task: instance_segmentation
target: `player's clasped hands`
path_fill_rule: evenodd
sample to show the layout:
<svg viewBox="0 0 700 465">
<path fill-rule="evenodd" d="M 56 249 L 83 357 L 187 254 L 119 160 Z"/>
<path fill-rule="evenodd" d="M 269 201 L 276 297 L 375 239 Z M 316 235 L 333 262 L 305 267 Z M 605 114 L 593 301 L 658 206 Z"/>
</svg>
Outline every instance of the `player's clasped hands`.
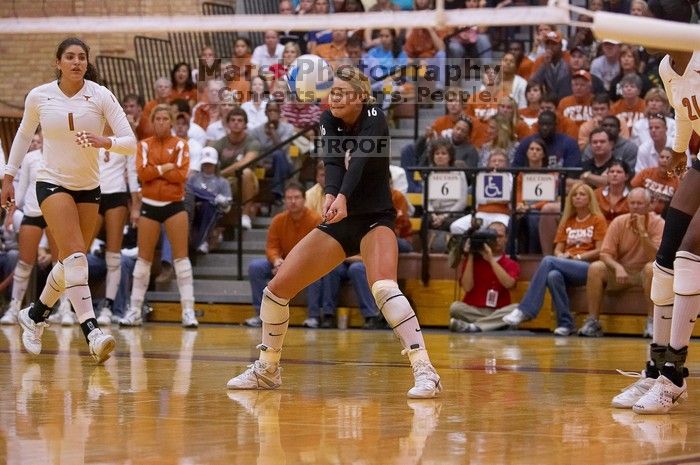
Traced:
<svg viewBox="0 0 700 465">
<path fill-rule="evenodd" d="M 103 148 L 107 149 L 111 148 L 112 143 L 111 139 L 106 137 L 98 136 L 87 131 L 77 131 L 76 134 L 76 144 L 83 148 L 93 147 L 98 148 Z"/>
<path fill-rule="evenodd" d="M 3 184 L 2 191 L 0 197 L 0 204 L 10 217 L 13 212 L 15 207 L 15 197 L 14 188 L 11 178 L 6 178 Z"/>
<path fill-rule="evenodd" d="M 326 194 L 323 207 L 323 221 L 330 224 L 336 223 L 347 217 L 348 214 L 345 196 L 341 193 L 337 197 L 330 194 Z"/>
</svg>

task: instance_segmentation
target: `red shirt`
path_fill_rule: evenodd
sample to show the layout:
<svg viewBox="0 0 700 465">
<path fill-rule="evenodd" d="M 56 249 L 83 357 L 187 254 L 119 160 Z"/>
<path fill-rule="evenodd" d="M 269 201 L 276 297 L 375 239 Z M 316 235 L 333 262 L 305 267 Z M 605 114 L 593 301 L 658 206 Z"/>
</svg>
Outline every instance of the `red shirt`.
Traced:
<svg viewBox="0 0 700 465">
<path fill-rule="evenodd" d="M 479 255 L 474 257 L 474 285 L 472 289 L 464 295 L 462 301 L 469 305 L 480 308 L 488 308 L 486 302 L 487 292 L 492 289 L 498 292 L 497 306 L 493 309 L 501 308 L 511 303 L 511 298 L 510 291 L 501 284 L 492 268 L 490 264 Z M 497 262 L 507 273 L 510 276 L 517 280 L 520 273 L 520 269 L 519 264 L 506 255 L 502 255 Z M 460 267 L 460 282 L 468 260 L 464 259 Z"/>
</svg>

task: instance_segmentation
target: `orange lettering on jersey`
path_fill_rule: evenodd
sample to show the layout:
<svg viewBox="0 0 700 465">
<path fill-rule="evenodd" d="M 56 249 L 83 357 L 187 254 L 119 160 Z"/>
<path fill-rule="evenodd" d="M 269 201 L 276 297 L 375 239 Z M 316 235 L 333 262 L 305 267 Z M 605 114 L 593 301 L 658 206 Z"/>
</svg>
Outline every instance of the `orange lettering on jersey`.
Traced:
<svg viewBox="0 0 700 465">
<path fill-rule="evenodd" d="M 580 228 L 574 228 L 570 227 L 566 229 L 567 239 L 567 245 L 572 246 L 580 246 L 584 244 L 589 244 L 593 242 L 594 228 L 593 224 L 592 225 L 582 229 Z"/>
</svg>

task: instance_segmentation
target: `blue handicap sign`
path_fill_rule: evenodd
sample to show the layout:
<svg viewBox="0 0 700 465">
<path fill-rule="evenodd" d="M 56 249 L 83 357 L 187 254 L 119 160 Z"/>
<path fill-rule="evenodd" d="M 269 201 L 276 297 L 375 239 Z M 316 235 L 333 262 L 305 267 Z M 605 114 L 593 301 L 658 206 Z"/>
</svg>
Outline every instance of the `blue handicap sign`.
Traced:
<svg viewBox="0 0 700 465">
<path fill-rule="evenodd" d="M 486 175 L 484 178 L 484 182 L 483 193 L 485 198 L 501 198 L 503 195 L 504 185 L 503 187 L 504 180 L 504 176 L 501 174 L 494 174 L 492 175 Z"/>
</svg>

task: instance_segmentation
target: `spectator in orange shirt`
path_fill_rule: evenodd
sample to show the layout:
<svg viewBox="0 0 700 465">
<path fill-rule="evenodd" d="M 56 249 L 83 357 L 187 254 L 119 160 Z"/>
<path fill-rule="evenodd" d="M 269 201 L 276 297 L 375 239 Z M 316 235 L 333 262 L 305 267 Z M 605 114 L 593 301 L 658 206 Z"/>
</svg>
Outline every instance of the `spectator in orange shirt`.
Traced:
<svg viewBox="0 0 700 465">
<path fill-rule="evenodd" d="M 430 138 L 439 137 L 443 131 L 453 128 L 455 124 L 464 113 L 463 110 L 464 101 L 463 96 L 463 92 L 458 88 L 450 88 L 445 91 L 445 102 L 446 114 L 435 119 L 429 128 L 426 135 Z"/>
<path fill-rule="evenodd" d="M 605 217 L 608 224 L 616 217 L 629 212 L 627 197 L 629 193 L 627 183 L 630 173 L 630 169 L 624 161 L 614 159 L 607 168 L 605 176 L 608 181 L 607 185 L 599 187 L 595 190 L 596 199 Z"/>
<path fill-rule="evenodd" d="M 592 119 L 592 111 L 591 106 L 593 98 L 592 91 L 591 76 L 589 72 L 584 70 L 579 70 L 571 76 L 572 95 L 565 97 L 559 102 L 558 109 L 559 112 L 573 121 L 580 127 L 585 121 Z"/>
<path fill-rule="evenodd" d="M 159 77 L 154 83 L 155 98 L 146 103 L 143 109 L 145 116 L 150 119 L 151 114 L 155 107 L 160 104 L 169 104 L 171 100 L 172 86 L 170 79 L 163 77 Z"/>
<path fill-rule="evenodd" d="M 349 57 L 346 48 L 348 35 L 346 29 L 337 29 L 332 31 L 332 37 L 331 42 L 324 44 L 320 44 L 316 46 L 314 53 L 327 61 L 331 66 L 334 69 L 346 59 Z"/>
<path fill-rule="evenodd" d="M 524 45 L 522 41 L 511 41 L 508 46 L 508 50 L 515 58 L 517 69 L 517 74 L 527 80 L 529 80 L 533 72 L 533 61 L 526 57 L 524 51 Z"/>
<path fill-rule="evenodd" d="M 143 111 L 143 97 L 136 94 L 127 94 L 122 101 L 122 105 L 128 121 L 138 141 L 145 139 L 153 135 L 152 127 L 149 120 Z"/>
<path fill-rule="evenodd" d="M 652 208 L 656 213 L 665 217 L 665 212 L 680 182 L 679 178 L 674 171 L 668 171 L 672 155 L 671 149 L 667 147 L 660 152 L 658 162 L 658 166 L 644 169 L 637 173 L 630 183 L 632 187 L 644 187 L 650 194 Z"/>
<path fill-rule="evenodd" d="M 321 215 L 305 207 L 305 196 L 303 187 L 298 183 L 290 181 L 285 188 L 284 195 L 285 211 L 274 216 L 269 228 L 266 245 L 266 258 L 255 259 L 251 261 L 248 270 L 252 293 L 253 303 L 256 315 L 246 320 L 244 325 L 254 327 L 261 327 L 260 310 L 262 300 L 263 290 L 268 282 L 275 274 L 293 247 L 321 222 Z M 316 318 L 320 320 L 320 308 L 322 283 L 320 279 L 306 288 L 309 318 Z"/>
<path fill-rule="evenodd" d="M 611 113 L 616 116 L 622 121 L 625 121 L 629 132 L 637 120 L 645 117 L 645 111 L 646 105 L 644 99 L 639 97 L 642 86 L 642 82 L 639 76 L 635 74 L 626 74 L 620 81 L 620 86 L 622 90 L 622 98 L 613 104 L 611 108 Z"/>
<path fill-rule="evenodd" d="M 225 66 L 224 79 L 229 90 L 233 91 L 239 104 L 245 103 L 249 97 L 249 92 L 250 82 L 257 73 L 256 67 L 251 63 L 252 51 L 251 42 L 246 38 L 241 37 L 234 39 L 233 52 L 230 63 Z"/>
<path fill-rule="evenodd" d="M 182 62 L 175 65 L 171 71 L 170 76 L 172 90 L 170 96 L 170 102 L 179 99 L 186 100 L 191 107 L 197 102 L 197 88 L 191 76 L 192 72 L 191 66 L 188 63 Z"/>
<path fill-rule="evenodd" d="M 200 127 L 205 131 L 209 124 L 219 119 L 219 104 L 228 93 L 224 92 L 225 86 L 224 82 L 220 80 L 210 80 L 206 82 L 206 102 L 201 101 L 192 108 L 192 122 Z"/>
<path fill-rule="evenodd" d="M 610 106 L 611 102 L 608 93 L 599 93 L 594 96 L 591 104 L 592 118 L 582 124 L 580 127 L 578 135 L 578 140 L 579 148 L 583 151 L 588 144 L 591 131 L 601 125 L 603 120 L 610 115 Z M 629 133 L 626 123 L 623 127 L 621 120 L 620 125 L 620 135 L 625 138 L 629 138 Z"/>
<path fill-rule="evenodd" d="M 445 58 L 445 43 L 443 39 L 445 35 L 442 31 L 438 32 L 433 28 L 413 28 L 407 30 L 405 37 L 404 50 L 409 58 L 419 59 L 434 58 Z M 427 10 L 430 8 L 431 0 L 414 0 L 414 10 L 418 11 L 423 10 Z"/>
</svg>

